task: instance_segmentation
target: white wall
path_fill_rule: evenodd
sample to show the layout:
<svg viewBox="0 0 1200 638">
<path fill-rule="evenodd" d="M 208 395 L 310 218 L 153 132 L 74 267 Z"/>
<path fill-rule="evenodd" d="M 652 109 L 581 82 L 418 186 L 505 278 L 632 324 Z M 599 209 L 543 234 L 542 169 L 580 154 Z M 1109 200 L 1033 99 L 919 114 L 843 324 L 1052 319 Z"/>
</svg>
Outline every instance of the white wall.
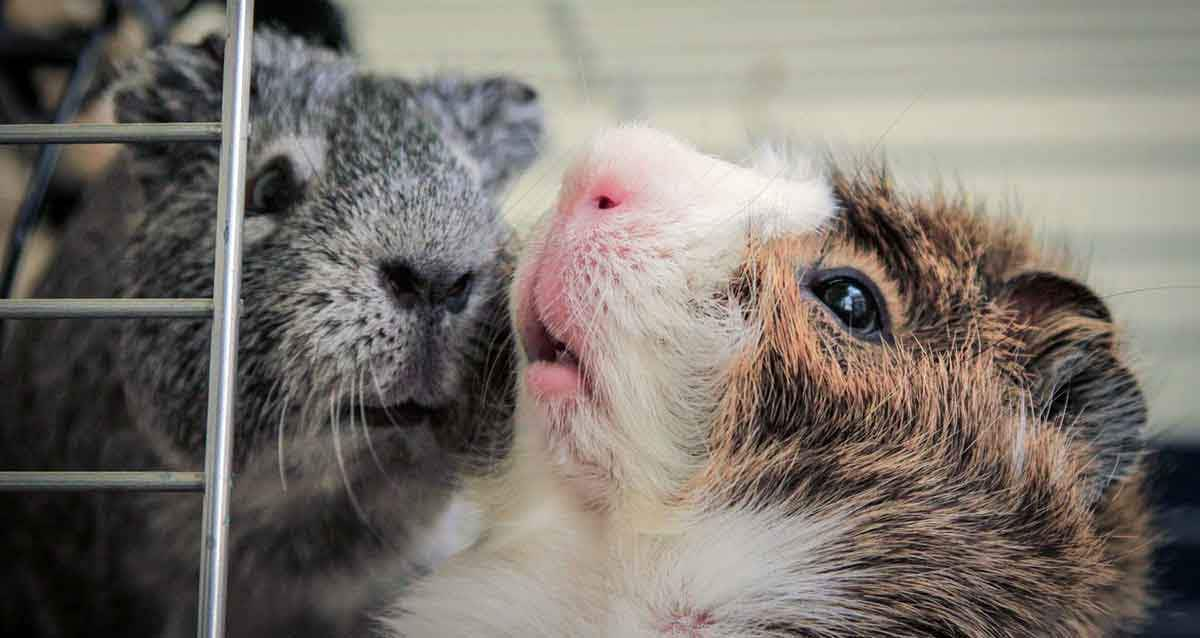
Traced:
<svg viewBox="0 0 1200 638">
<path fill-rule="evenodd" d="M 1200 373 L 1200 209 L 1200 2 L 1045 1 L 963 2 L 850 1 L 846 2 L 534 2 L 349 0 L 358 43 L 370 65 L 382 70 L 414 74 L 442 69 L 519 73 L 539 88 L 549 111 L 553 138 L 545 159 L 512 191 L 509 210 L 520 223 L 549 204 L 564 155 L 598 125 L 627 117 L 646 118 L 717 152 L 737 152 L 750 134 L 765 132 L 868 150 L 880 140 L 903 177 L 921 183 L 939 174 L 998 204 L 1019 198 L 1021 210 L 1055 241 L 1062 237 L 1091 262 L 1091 283 L 1107 295 L 1116 314 L 1128 323 L 1153 402 L 1155 425 L 1164 436 L 1200 434 L 1200 393 L 1192 388 Z M 1128 290 L 1162 286 L 1175 288 L 1126 294 Z"/>
</svg>

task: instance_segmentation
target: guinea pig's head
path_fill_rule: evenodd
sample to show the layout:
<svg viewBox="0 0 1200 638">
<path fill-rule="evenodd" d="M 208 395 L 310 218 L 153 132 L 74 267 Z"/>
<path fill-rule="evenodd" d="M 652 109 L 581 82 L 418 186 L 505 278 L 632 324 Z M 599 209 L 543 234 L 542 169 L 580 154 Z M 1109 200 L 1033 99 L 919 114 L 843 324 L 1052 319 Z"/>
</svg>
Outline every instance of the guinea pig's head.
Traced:
<svg viewBox="0 0 1200 638">
<path fill-rule="evenodd" d="M 270 32 L 259 32 L 254 39 L 250 88 L 250 136 L 246 170 L 238 417 L 239 457 L 255 452 L 261 439 L 274 440 L 278 430 L 325 435 L 333 428 L 369 431 L 377 442 L 400 425 L 446 422 L 469 414 L 480 395 L 486 352 L 501 336 L 510 263 L 510 231 L 497 206 L 504 182 L 534 159 L 540 144 L 543 116 L 534 90 L 512 79 L 439 77 L 417 83 L 363 72 L 346 58 Z M 124 294 L 145 297 L 207 297 L 211 294 L 219 162 L 217 144 L 157 144 L 131 147 L 129 164 L 145 198 L 128 254 Z M 133 322 L 123 341 L 130 395 L 138 415 L 164 424 L 193 451 L 201 438 L 210 323 L 146 321 Z M 127 122 L 218 121 L 221 114 L 223 39 L 211 39 L 198 46 L 171 46 L 145 54 L 114 86 L 117 119 Z"/>
<path fill-rule="evenodd" d="M 519 446 L 548 454 L 556 473 L 589 508 L 620 514 L 626 525 L 698 538 L 691 561 L 679 553 L 664 580 L 678 579 L 690 591 L 703 624 L 730 629 L 756 627 L 766 635 L 841 636 L 1093 635 L 1135 618 L 1145 604 L 1147 530 L 1138 488 L 1139 432 L 1146 419 L 1144 399 L 1120 352 L 1111 317 L 1098 297 L 1040 255 L 1024 232 L 950 198 L 901 195 L 882 170 L 822 171 L 773 153 L 747 168 L 717 160 L 650 128 L 627 126 L 600 133 L 567 172 L 559 196 L 518 265 L 513 307 L 523 357 L 518 410 Z"/>
</svg>

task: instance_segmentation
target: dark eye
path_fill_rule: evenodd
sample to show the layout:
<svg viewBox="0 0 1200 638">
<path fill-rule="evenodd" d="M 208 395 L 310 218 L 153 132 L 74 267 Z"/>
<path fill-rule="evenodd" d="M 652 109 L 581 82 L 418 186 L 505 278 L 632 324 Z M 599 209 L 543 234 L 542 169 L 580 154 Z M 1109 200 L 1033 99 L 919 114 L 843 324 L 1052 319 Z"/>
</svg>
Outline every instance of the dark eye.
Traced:
<svg viewBox="0 0 1200 638">
<path fill-rule="evenodd" d="M 471 274 L 466 274 L 455 281 L 446 293 L 448 297 L 458 297 L 464 295 L 467 291 L 471 283 Z"/>
<path fill-rule="evenodd" d="M 472 278 L 470 274 L 466 274 L 456 280 L 446 292 L 446 306 L 449 311 L 453 313 L 461 312 L 466 306 L 472 282 Z"/>
<path fill-rule="evenodd" d="M 810 287 L 813 293 L 839 320 L 852 335 L 868 341 L 879 341 L 888 335 L 887 315 L 881 296 L 873 282 L 857 271 L 850 269 L 836 269 L 817 273 L 811 280 Z"/>
<path fill-rule="evenodd" d="M 298 202 L 302 194 L 302 189 L 289 161 L 283 157 L 276 157 L 263 166 L 247 185 L 245 206 L 247 214 L 275 214 L 284 212 Z"/>
</svg>

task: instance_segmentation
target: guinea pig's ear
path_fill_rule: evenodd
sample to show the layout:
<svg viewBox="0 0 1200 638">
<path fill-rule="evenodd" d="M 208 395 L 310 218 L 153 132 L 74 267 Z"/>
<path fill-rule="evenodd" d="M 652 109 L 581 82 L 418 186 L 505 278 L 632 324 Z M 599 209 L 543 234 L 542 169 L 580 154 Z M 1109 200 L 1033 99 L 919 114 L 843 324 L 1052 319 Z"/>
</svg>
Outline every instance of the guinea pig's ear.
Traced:
<svg viewBox="0 0 1200 638">
<path fill-rule="evenodd" d="M 536 91 L 523 82 L 503 76 L 472 79 L 449 76 L 439 76 L 416 84 L 415 91 L 421 103 L 439 119 L 441 125 L 464 144 L 468 154 L 476 161 L 484 187 L 494 192 L 503 187 L 509 179 L 531 164 L 537 157 L 541 148 L 544 125 L 543 111 Z"/>
<path fill-rule="evenodd" d="M 1097 499 L 1109 485 L 1124 478 L 1140 457 L 1142 448 L 1142 432 L 1147 420 L 1146 401 L 1135 377 L 1119 356 L 1117 335 L 1109 310 L 1097 295 L 1081 283 L 1049 272 L 1029 272 L 1014 276 L 1004 286 L 997 300 L 1012 313 L 1023 337 L 1027 358 L 1024 363 L 1034 400 L 1033 413 L 1050 422 L 1086 437 L 1095 453 L 1094 481 L 1089 492 Z"/>
<path fill-rule="evenodd" d="M 112 89 L 116 117 L 119 122 L 138 123 L 218 121 L 220 116 L 224 48 L 225 38 L 217 33 L 208 36 L 198 45 L 169 45 L 151 50 L 130 61 L 121 71 Z"/>
<path fill-rule="evenodd" d="M 225 37 L 214 33 L 197 45 L 168 45 L 148 51 L 131 60 L 120 70 L 111 88 L 115 119 L 121 123 L 211 122 L 220 120 Z M 179 171 L 200 161 L 215 161 L 219 150 L 218 143 L 142 143 L 129 145 L 129 153 L 140 182 L 147 187 L 160 182 L 164 176 L 178 175 Z"/>
</svg>

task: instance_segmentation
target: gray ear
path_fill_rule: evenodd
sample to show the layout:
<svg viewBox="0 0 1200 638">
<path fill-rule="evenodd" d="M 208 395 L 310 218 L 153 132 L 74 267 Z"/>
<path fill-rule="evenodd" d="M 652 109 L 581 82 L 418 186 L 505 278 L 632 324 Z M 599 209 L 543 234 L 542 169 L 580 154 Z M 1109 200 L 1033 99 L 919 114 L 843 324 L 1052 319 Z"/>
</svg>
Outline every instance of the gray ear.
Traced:
<svg viewBox="0 0 1200 638">
<path fill-rule="evenodd" d="M 120 123 L 151 123 L 219 121 L 221 114 L 222 68 L 224 38 L 213 34 L 197 45 L 168 45 L 145 52 L 128 62 L 120 71 L 111 88 L 116 119 Z M 218 145 L 214 143 L 150 143 L 130 145 L 128 151 L 135 162 L 135 170 L 144 186 L 160 180 L 165 176 L 176 176 L 188 167 L 217 162 Z"/>
<path fill-rule="evenodd" d="M 415 88 L 418 99 L 439 121 L 442 126 L 462 142 L 471 157 L 477 162 L 484 187 L 493 191 L 502 188 L 508 180 L 530 165 L 537 158 L 542 144 L 544 121 L 542 106 L 535 90 L 523 82 L 507 77 L 499 76 L 471 79 L 454 76 L 438 76 L 416 84 Z"/>
<path fill-rule="evenodd" d="M 220 116 L 224 48 L 224 38 L 215 34 L 207 37 L 198 45 L 168 45 L 148 51 L 130 61 L 121 69 L 112 89 L 117 120 L 121 122 L 180 122 L 213 121 Z"/>
</svg>

